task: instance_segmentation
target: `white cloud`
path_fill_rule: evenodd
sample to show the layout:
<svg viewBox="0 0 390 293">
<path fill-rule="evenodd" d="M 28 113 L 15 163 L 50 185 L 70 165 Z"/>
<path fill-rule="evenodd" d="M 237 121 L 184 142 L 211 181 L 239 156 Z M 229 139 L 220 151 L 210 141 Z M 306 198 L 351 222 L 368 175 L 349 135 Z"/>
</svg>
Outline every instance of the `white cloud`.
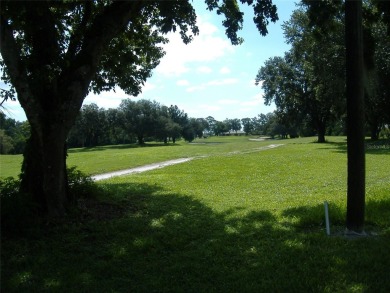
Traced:
<svg viewBox="0 0 390 293">
<path fill-rule="evenodd" d="M 144 93 L 144 92 L 152 90 L 156 88 L 156 85 L 151 83 L 151 82 L 146 81 L 143 87 L 142 88 L 142 93 Z"/>
<path fill-rule="evenodd" d="M 234 105 L 239 103 L 239 101 L 238 100 L 230 99 L 220 99 L 222 100 L 218 100 L 218 104 L 225 105 Z"/>
<path fill-rule="evenodd" d="M 191 92 L 203 90 L 210 86 L 217 86 L 230 85 L 235 84 L 239 82 L 239 80 L 235 78 L 226 78 L 228 79 L 224 79 L 212 80 L 208 82 L 193 86 L 187 88 L 186 90 L 187 92 Z"/>
<path fill-rule="evenodd" d="M 136 97 L 126 94 L 120 87 L 115 87 L 115 92 L 114 90 L 110 91 L 104 91 L 97 95 L 92 92 L 86 97 L 83 104 L 89 104 L 94 103 L 101 107 L 106 109 L 111 108 L 117 108 L 120 104 L 122 100 L 127 99 L 142 99 L 145 92 L 150 92 L 157 88 L 156 84 L 149 82 L 145 82 L 145 84 L 143 85 L 141 93 Z"/>
<path fill-rule="evenodd" d="M 199 104 L 199 108 L 202 110 L 207 111 L 220 111 L 222 108 L 218 106 L 205 104 L 201 104 L 200 106 Z"/>
<path fill-rule="evenodd" d="M 260 101 L 254 100 L 249 101 L 241 102 L 240 105 L 245 106 L 256 106 L 262 104 Z"/>
<path fill-rule="evenodd" d="M 190 84 L 188 80 L 178 80 L 176 83 L 176 85 L 181 86 L 189 86 Z"/>
<path fill-rule="evenodd" d="M 225 66 L 223 67 L 218 71 L 222 74 L 228 74 L 232 71 L 226 66 Z"/>
<path fill-rule="evenodd" d="M 203 90 L 210 86 L 218 86 L 231 85 L 235 84 L 239 82 L 239 80 L 235 78 L 228 78 L 224 79 L 221 79 L 213 80 L 197 85 L 189 87 L 185 90 L 188 92 L 191 92 Z"/>
<path fill-rule="evenodd" d="M 264 104 L 263 93 L 259 93 L 251 98 L 250 100 L 246 101 L 240 103 L 241 106 L 256 106 Z"/>
<path fill-rule="evenodd" d="M 217 27 L 210 23 L 205 21 L 201 17 L 197 17 L 197 21 L 200 32 L 193 40 L 190 44 L 186 45 L 182 42 L 180 35 L 177 33 L 169 33 L 168 35 L 169 43 L 163 46 L 166 54 L 162 59 L 156 70 L 157 73 L 168 76 L 174 75 L 178 76 L 189 71 L 189 63 L 200 62 L 210 62 L 225 56 L 235 50 L 227 38 L 219 31 Z"/>
<path fill-rule="evenodd" d="M 203 90 L 206 88 L 205 84 L 202 84 L 200 85 L 189 87 L 185 90 L 188 92 L 193 92 Z"/>
<path fill-rule="evenodd" d="M 212 69 L 210 67 L 206 66 L 201 66 L 197 68 L 197 72 L 201 73 L 208 74 L 212 72 Z"/>
<path fill-rule="evenodd" d="M 238 79 L 234 78 L 229 78 L 220 80 L 215 80 L 208 82 L 207 81 L 207 85 L 219 86 L 222 85 L 234 84 L 238 83 Z"/>
<path fill-rule="evenodd" d="M 130 97 L 130 96 L 126 94 L 123 90 L 116 86 L 115 91 L 103 92 L 102 92 L 98 95 L 97 95 L 92 92 L 90 92 L 88 96 L 85 99 L 83 104 L 89 104 L 94 103 L 101 107 L 108 109 L 109 108 L 117 108 L 123 99 L 126 99 Z"/>
</svg>

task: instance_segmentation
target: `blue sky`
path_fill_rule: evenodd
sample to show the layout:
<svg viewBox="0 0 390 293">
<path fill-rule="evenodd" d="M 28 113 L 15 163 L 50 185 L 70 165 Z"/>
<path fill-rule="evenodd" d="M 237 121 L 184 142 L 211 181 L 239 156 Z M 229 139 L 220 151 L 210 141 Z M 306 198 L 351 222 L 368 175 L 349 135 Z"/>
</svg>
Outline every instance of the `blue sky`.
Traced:
<svg viewBox="0 0 390 293">
<path fill-rule="evenodd" d="M 273 0 L 278 9 L 279 21 L 268 26 L 269 34 L 263 38 L 258 32 L 252 20 L 253 14 L 250 7 L 241 6 L 245 14 L 244 27 L 238 34 L 245 39 L 243 45 L 233 46 L 227 37 L 221 24 L 222 18 L 215 13 L 207 11 L 203 0 L 193 0 L 197 13 L 200 32 L 189 45 L 184 45 L 181 40 L 179 34 L 168 34 L 169 42 L 165 47 L 166 54 L 161 61 L 159 66 L 154 70 L 152 77 L 147 80 L 140 95 L 136 97 L 128 96 L 119 88 L 115 92 L 105 92 L 99 95 L 89 94 L 83 104 L 96 103 L 99 107 L 108 108 L 117 108 L 123 99 L 129 98 L 134 100 L 143 99 L 154 100 L 166 106 L 176 105 L 191 117 L 197 118 L 214 117 L 217 121 L 222 121 L 227 118 L 252 118 L 261 113 L 273 112 L 275 106 L 264 106 L 261 87 L 254 84 L 257 72 L 267 59 L 274 56 L 282 56 L 290 47 L 284 42 L 281 24 L 289 19 L 292 11 L 296 8 L 294 0 Z M 6 102 L 5 106 L 8 111 L 8 116 L 13 119 L 22 121 L 26 119 L 23 111 L 17 102 Z M 1 81 L 0 86 L 4 89 L 4 85 Z"/>
</svg>

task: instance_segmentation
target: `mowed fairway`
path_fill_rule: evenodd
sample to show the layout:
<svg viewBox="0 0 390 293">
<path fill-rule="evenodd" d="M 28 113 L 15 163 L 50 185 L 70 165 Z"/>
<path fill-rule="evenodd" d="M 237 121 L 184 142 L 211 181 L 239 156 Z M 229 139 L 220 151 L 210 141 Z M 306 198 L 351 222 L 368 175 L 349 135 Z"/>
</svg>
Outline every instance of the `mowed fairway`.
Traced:
<svg viewBox="0 0 390 293">
<path fill-rule="evenodd" d="M 287 140 L 250 141 L 242 137 L 222 137 L 195 141 L 202 144 L 182 144 L 166 147 L 161 146 L 137 148 L 111 147 L 87 150 L 71 150 L 68 162 L 91 174 L 95 174 L 182 157 L 196 157 L 189 162 L 137 174 L 104 180 L 97 183 L 101 189 L 98 202 L 85 211 L 86 219 L 75 221 L 27 240 L 7 240 L 2 247 L 2 288 L 8 292 L 33 292 L 38 291 L 59 292 L 390 292 L 390 151 L 388 145 L 367 148 L 366 165 L 366 229 L 377 236 L 353 239 L 337 235 L 344 230 L 347 169 L 345 138 L 330 137 L 327 144 L 313 143 L 314 138 Z M 326 236 L 325 230 L 323 204 L 324 200 L 329 201 L 332 237 Z M 284 144 L 276 148 L 264 149 L 269 144 Z"/>
<path fill-rule="evenodd" d="M 148 164 L 174 159 L 201 156 L 206 156 L 241 151 L 255 151 L 254 149 L 278 142 L 272 141 L 254 141 L 250 140 L 246 137 L 211 137 L 213 138 L 195 140 L 192 144 L 181 141 L 175 144 L 170 143 L 166 145 L 159 143 L 148 143 L 144 146 L 139 146 L 135 144 L 129 145 L 106 146 L 91 148 L 78 148 L 68 150 L 67 166 L 77 166 L 78 169 L 90 175 L 94 175 L 114 171 L 141 166 Z M 11 176 L 15 177 L 19 174 L 22 162 L 22 155 L 1 155 L 0 178 L 5 178 Z M 312 137 L 309 141 L 313 141 Z"/>
</svg>

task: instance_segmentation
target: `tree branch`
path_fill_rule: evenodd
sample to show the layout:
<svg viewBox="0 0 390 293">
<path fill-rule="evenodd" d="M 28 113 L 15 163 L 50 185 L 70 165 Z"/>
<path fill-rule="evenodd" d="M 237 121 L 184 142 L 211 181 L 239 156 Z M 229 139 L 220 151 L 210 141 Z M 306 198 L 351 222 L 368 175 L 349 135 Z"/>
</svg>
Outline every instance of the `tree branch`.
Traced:
<svg viewBox="0 0 390 293">
<path fill-rule="evenodd" d="M 97 68 L 105 49 L 111 40 L 124 30 L 131 20 L 141 15 L 141 10 L 144 1 L 140 0 L 138 1 L 118 1 L 105 8 L 100 14 L 96 16 L 88 29 L 84 34 L 84 41 L 80 50 L 68 67 L 61 75 L 60 84 L 65 91 L 69 88 L 75 89 L 76 86 L 80 92 L 81 90 L 83 94 L 83 98 L 79 101 L 80 105 L 87 94 L 89 85 L 95 74 Z"/>
<path fill-rule="evenodd" d="M 71 37 L 70 38 L 68 49 L 65 59 L 69 61 L 70 63 L 73 58 L 74 58 L 81 46 L 81 42 L 83 34 L 91 18 L 92 14 L 92 3 L 91 1 L 87 1 L 81 4 L 84 6 L 82 19 L 79 25 L 75 30 Z"/>
<path fill-rule="evenodd" d="M 31 98 L 32 94 L 29 85 L 25 66 L 20 58 L 21 54 L 21 48 L 17 44 L 13 36 L 13 31 L 6 18 L 2 13 L 0 19 L 1 28 L 0 33 L 1 36 L 0 41 L 0 50 L 5 64 L 11 80 L 12 85 L 14 86 L 18 95 L 18 99 L 22 106 L 26 111 L 26 115 L 30 115 L 29 119 L 32 118 L 33 120 L 37 119 L 42 112 L 42 108 Z"/>
<path fill-rule="evenodd" d="M 56 20 L 51 10 L 47 1 L 28 1 L 20 5 L 25 4 L 26 16 L 24 20 L 27 22 L 25 33 L 26 33 L 26 39 L 30 41 L 31 39 L 32 49 L 32 64 L 28 64 L 35 70 L 37 66 L 42 67 L 46 65 L 55 63 L 60 53 L 60 49 L 58 32 L 56 29 Z"/>
</svg>

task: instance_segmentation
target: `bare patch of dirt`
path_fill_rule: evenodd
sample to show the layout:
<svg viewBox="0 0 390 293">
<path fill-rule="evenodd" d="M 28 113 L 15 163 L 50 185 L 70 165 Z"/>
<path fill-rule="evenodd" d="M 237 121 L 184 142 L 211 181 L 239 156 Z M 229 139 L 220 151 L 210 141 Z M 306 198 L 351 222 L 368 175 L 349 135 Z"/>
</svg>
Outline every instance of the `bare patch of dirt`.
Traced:
<svg viewBox="0 0 390 293">
<path fill-rule="evenodd" d="M 108 173 L 92 176 L 92 180 L 97 181 L 107 179 L 118 176 L 144 172 L 173 165 L 182 163 L 187 162 L 193 159 L 194 158 L 181 158 L 179 159 L 171 160 L 158 163 L 151 164 L 134 168 L 123 170 Z"/>
</svg>

